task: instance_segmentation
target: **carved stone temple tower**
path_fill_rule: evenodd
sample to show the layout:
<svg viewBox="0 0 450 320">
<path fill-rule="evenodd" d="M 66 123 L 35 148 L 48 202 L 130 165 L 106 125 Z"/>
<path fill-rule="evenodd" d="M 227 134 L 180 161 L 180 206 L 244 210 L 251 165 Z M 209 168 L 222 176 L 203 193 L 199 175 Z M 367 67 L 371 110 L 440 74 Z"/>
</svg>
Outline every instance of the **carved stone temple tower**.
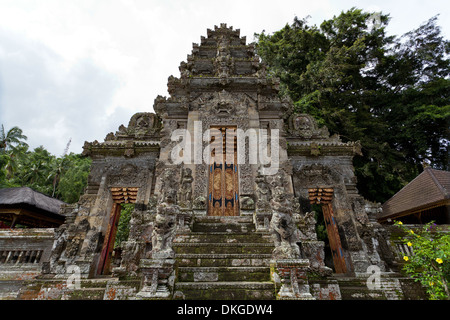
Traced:
<svg viewBox="0 0 450 320">
<path fill-rule="evenodd" d="M 279 80 L 267 76 L 265 65 L 255 53 L 255 47 L 240 36 L 240 31 L 222 24 L 207 33 L 179 66 L 180 78 L 169 76 L 168 83 L 169 98 L 157 96 L 153 108 L 156 113 L 144 112 L 133 115 L 127 126 L 120 126 L 117 132 L 108 134 L 103 142 L 85 143 L 83 154 L 93 159 L 86 192 L 77 204 L 62 208 L 67 220 L 57 231 L 50 261 L 43 267 L 46 279 L 64 278 L 73 274 L 74 268 L 80 271 L 82 279 L 108 279 L 107 289 L 115 288 L 129 298 L 154 299 L 224 299 L 310 299 L 341 298 L 342 279 L 366 274 L 369 266 L 375 266 L 382 272 L 390 271 L 378 225 L 369 220 L 366 201 L 357 193 L 352 157 L 361 150 L 358 142 L 342 142 L 338 136 L 330 136 L 326 127 L 320 128 L 310 115 L 295 113 L 291 100 L 279 98 Z M 122 203 L 135 203 L 129 224 L 128 240 L 122 242 L 120 258 L 114 254 L 114 244 Z M 319 220 L 325 223 L 327 239 L 319 239 L 315 230 Z"/>
</svg>

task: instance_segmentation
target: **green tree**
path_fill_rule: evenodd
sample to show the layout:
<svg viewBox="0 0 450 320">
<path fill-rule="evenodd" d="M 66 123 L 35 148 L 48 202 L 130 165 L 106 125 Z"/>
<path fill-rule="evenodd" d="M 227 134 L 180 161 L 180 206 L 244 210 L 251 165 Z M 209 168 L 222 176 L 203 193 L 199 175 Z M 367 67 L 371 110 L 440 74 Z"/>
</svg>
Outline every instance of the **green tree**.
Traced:
<svg viewBox="0 0 450 320">
<path fill-rule="evenodd" d="M 35 148 L 33 152 L 29 152 L 21 164 L 21 168 L 19 178 L 22 186 L 28 186 L 35 190 L 51 196 L 52 192 L 51 169 L 52 162 L 54 161 L 55 157 L 48 152 L 43 146 L 39 146 L 41 147 Z"/>
<path fill-rule="evenodd" d="M 42 146 L 36 148 L 32 151 L 28 150 L 28 145 L 22 141 L 24 137 L 21 129 L 17 127 L 5 134 L 2 126 L 1 141 L 4 148 L 0 149 L 0 188 L 29 186 L 35 190 L 69 203 L 77 202 L 86 187 L 90 168 L 91 160 L 72 153 L 67 155 L 65 151 L 63 156 L 57 157 L 51 154 Z"/>
<path fill-rule="evenodd" d="M 6 165 L 7 161 L 7 156 L 2 153 L 0 153 L 0 188 L 4 188 L 9 187 L 6 177 L 6 170 L 4 170 L 4 166 Z"/>
<path fill-rule="evenodd" d="M 6 132 L 3 125 L 1 126 L 0 137 L 0 151 L 5 151 L 9 149 L 15 145 L 28 145 L 22 140 L 27 140 L 27 136 L 23 135 L 23 132 L 19 127 L 15 126 L 10 129 Z"/>
<path fill-rule="evenodd" d="M 122 243 L 123 242 L 128 240 L 129 232 L 129 225 L 131 218 L 132 213 L 134 209 L 135 205 L 131 203 L 127 204 L 121 204 L 122 207 L 119 220 L 115 241 L 114 248 L 120 248 Z"/>
<path fill-rule="evenodd" d="M 425 24 L 401 37 L 387 36 L 385 30 L 389 22 L 389 15 L 352 9 L 321 23 L 320 27 L 308 25 L 307 20 L 295 18 L 294 23 L 270 35 L 263 33 L 258 35 L 258 53 L 268 66 L 269 75 L 281 78 L 281 94 L 288 95 L 292 98 L 296 112 L 304 112 L 313 115 L 320 125 L 326 125 L 332 134 L 338 133 L 344 141 L 361 141 L 363 155 L 354 157 L 355 170 L 358 180 L 358 188 L 363 196 L 370 200 L 384 202 L 421 172 L 424 161 L 437 168 L 448 168 L 448 144 L 449 96 L 448 64 L 449 42 L 443 39 L 434 17 Z"/>
<path fill-rule="evenodd" d="M 79 198 L 83 193 L 87 185 L 88 176 L 90 171 L 91 159 L 89 158 L 85 158 L 80 155 L 71 153 L 63 158 L 65 162 L 64 169 L 61 173 L 61 176 L 56 194 L 62 201 L 69 203 L 73 203 L 77 202 Z"/>
</svg>

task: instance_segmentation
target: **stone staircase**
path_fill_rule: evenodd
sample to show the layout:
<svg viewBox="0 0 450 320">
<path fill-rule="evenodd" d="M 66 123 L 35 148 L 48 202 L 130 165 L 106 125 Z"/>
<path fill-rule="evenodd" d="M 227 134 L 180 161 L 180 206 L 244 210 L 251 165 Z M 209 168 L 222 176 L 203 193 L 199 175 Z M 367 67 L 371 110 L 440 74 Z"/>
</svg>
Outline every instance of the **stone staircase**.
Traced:
<svg viewBox="0 0 450 320">
<path fill-rule="evenodd" d="M 380 280 L 378 286 L 374 288 L 369 288 L 367 285 L 367 276 L 364 275 L 351 277 L 335 275 L 334 276 L 338 283 L 342 300 L 418 300 L 427 299 L 425 292 L 421 286 L 411 278 L 405 277 L 398 273 L 381 273 Z"/>
<path fill-rule="evenodd" d="M 135 299 L 136 294 L 139 290 L 141 279 L 120 280 L 117 278 L 104 276 L 106 277 L 91 279 L 80 279 L 79 287 L 71 288 L 67 287 L 67 279 L 41 279 L 27 280 L 20 283 L 20 289 L 12 295 L 2 297 L 0 293 L 0 300 L 65 300 L 122 300 Z"/>
<path fill-rule="evenodd" d="M 191 231 L 185 231 L 179 232 L 174 240 L 173 245 L 175 252 L 177 275 L 174 292 L 174 298 L 192 300 L 190 299 L 225 300 L 247 300 L 256 299 L 260 300 L 275 299 L 275 285 L 271 280 L 269 263 L 274 247 L 269 233 L 256 231 L 251 217 L 196 217 Z"/>
</svg>

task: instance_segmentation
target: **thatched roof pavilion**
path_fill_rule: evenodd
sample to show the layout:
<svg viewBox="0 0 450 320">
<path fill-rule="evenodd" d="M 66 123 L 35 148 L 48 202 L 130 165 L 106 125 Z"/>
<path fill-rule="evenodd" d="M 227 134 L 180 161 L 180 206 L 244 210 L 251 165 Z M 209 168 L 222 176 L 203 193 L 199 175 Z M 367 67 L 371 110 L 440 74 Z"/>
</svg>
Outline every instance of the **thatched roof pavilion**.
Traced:
<svg viewBox="0 0 450 320">
<path fill-rule="evenodd" d="M 66 203 L 57 199 L 47 196 L 28 187 L 20 187 L 16 188 L 10 188 L 0 189 L 0 220 L 7 223 L 12 229 L 17 224 L 18 224 L 28 227 L 57 227 L 64 223 L 65 216 L 59 213 L 61 205 Z"/>
</svg>

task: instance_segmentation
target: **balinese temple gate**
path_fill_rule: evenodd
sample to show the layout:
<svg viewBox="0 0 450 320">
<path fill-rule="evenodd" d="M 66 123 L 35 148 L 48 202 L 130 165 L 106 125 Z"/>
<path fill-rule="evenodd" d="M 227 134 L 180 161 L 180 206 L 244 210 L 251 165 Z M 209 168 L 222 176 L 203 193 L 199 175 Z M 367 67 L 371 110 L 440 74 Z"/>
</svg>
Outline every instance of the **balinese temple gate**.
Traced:
<svg viewBox="0 0 450 320">
<path fill-rule="evenodd" d="M 180 78 L 170 76 L 168 80 L 169 97 L 157 96 L 153 106 L 155 113 L 144 112 L 133 115 L 127 126 L 121 125 L 115 133 L 109 133 L 103 142 L 85 142 L 83 155 L 93 158 L 86 191 L 77 204 L 65 206 L 62 210 L 66 217 L 65 223 L 57 229 L 50 262 L 44 266 L 44 279 L 62 279 L 73 275 L 74 268 L 80 272 L 82 279 L 108 279 L 108 289 L 113 288 L 125 298 L 156 299 L 340 299 L 343 280 L 364 275 L 372 268 L 386 274 L 390 269 L 386 258 L 382 233 L 366 212 L 372 207 L 357 192 L 352 158 L 361 151 L 359 142 L 342 142 L 337 134 L 331 137 L 326 127 L 319 127 L 312 116 L 295 112 L 291 100 L 279 98 L 279 79 L 267 77 L 265 65 L 255 53 L 255 44 L 248 44 L 239 31 L 222 24 L 207 33 L 179 66 Z M 123 203 L 135 204 L 129 224 L 129 236 L 121 245 L 121 255 L 117 257 L 114 244 Z M 321 220 L 326 230 L 326 239 L 318 238 L 316 228 Z"/>
</svg>

